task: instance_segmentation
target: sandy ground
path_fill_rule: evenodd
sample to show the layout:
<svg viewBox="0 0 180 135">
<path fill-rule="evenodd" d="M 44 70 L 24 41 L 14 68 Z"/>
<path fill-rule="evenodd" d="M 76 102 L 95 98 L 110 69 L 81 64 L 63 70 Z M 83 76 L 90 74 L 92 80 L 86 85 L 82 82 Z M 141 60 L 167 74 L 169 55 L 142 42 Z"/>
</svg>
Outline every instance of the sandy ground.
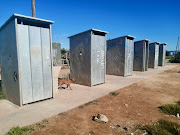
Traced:
<svg viewBox="0 0 180 135">
<path fill-rule="evenodd" d="M 64 66 L 66 69 L 61 68 L 61 70 L 58 77 L 60 78 L 64 78 L 68 77 L 70 73 L 70 69 L 66 66 Z"/>
<path fill-rule="evenodd" d="M 131 85 L 122 89 L 118 90 L 119 94 L 118 96 L 113 96 L 109 94 L 109 95 L 99 98 L 97 103 L 92 103 L 81 106 L 72 110 L 52 117 L 48 119 L 49 123 L 46 127 L 31 134 L 38 135 L 42 134 L 45 135 L 49 134 L 58 135 L 110 135 L 129 134 L 135 132 L 135 127 L 140 124 L 151 124 L 163 118 L 170 119 L 179 123 L 180 125 L 180 121 L 176 118 L 171 116 L 166 115 L 158 110 L 158 107 L 165 104 L 174 103 L 180 99 L 180 73 L 176 73 L 180 70 L 180 66 L 175 68 L 153 76 Z M 107 116 L 110 122 L 104 124 L 95 122 L 91 120 L 93 116 L 99 114 L 97 113 L 101 113 Z M 135 134 L 141 134 L 136 132 Z"/>
</svg>

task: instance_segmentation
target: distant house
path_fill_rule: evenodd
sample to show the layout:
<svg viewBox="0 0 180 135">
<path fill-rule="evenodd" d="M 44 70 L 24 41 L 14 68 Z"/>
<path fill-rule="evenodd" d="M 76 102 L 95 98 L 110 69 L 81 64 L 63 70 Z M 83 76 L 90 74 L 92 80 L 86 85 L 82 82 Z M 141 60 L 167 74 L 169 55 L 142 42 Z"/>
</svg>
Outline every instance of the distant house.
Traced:
<svg viewBox="0 0 180 135">
<path fill-rule="evenodd" d="M 166 51 L 166 56 L 174 56 L 175 55 L 175 51 Z"/>
<path fill-rule="evenodd" d="M 61 57 L 61 44 L 59 43 L 52 43 L 52 50 L 53 60 L 53 64 L 54 66 L 61 65 L 62 64 Z"/>
</svg>

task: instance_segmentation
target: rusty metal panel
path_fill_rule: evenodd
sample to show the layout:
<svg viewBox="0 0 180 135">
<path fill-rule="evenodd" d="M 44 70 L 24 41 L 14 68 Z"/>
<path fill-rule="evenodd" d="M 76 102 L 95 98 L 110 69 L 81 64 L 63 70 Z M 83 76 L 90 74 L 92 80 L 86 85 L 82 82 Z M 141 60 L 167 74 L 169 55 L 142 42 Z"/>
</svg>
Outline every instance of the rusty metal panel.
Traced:
<svg viewBox="0 0 180 135">
<path fill-rule="evenodd" d="M 106 40 L 106 36 L 105 36 L 107 32 L 102 31 L 93 29 L 86 31 L 75 35 L 68 38 L 70 38 L 70 65 L 71 77 L 73 77 L 76 79 L 76 83 L 89 86 L 98 85 L 96 84 L 104 83 L 105 79 L 105 54 Z"/>
<path fill-rule="evenodd" d="M 50 36 L 49 29 L 45 28 L 41 28 L 41 40 L 42 54 L 43 70 L 43 78 L 44 88 L 43 86 L 44 90 L 44 96 L 45 100 L 47 98 L 51 98 L 52 96 L 52 71 L 51 66 L 52 68 L 51 60 L 51 56 L 50 41 Z"/>
<path fill-rule="evenodd" d="M 16 19 L 8 21 L 5 26 L 0 28 L 0 38 L 1 56 L 1 70 L 2 88 L 3 94 L 7 100 L 8 100 L 18 105 L 21 105 L 21 96 L 19 86 L 19 77 L 17 55 L 17 46 L 16 41 L 17 43 L 16 36 Z"/>
<path fill-rule="evenodd" d="M 166 50 L 166 43 L 162 44 L 160 44 L 159 47 L 159 60 L 158 65 L 161 66 L 165 66 L 165 62 Z"/>
<path fill-rule="evenodd" d="M 29 26 L 29 32 L 30 48 L 31 62 L 32 78 L 33 94 L 33 100 L 36 101 L 44 99 L 43 82 L 43 75 L 42 58 L 41 41 L 41 36 L 40 29 L 39 27 Z"/>
<path fill-rule="evenodd" d="M 19 78 L 21 83 L 22 97 L 22 104 L 25 104 L 33 102 L 32 84 L 31 75 L 31 68 L 30 57 L 29 40 L 29 27 L 27 25 L 23 25 L 19 24 L 17 26 L 18 31 L 17 33 L 18 37 L 18 41 L 19 49 L 18 47 L 19 59 L 19 68 L 21 75 L 20 73 L 20 78 Z"/>
<path fill-rule="evenodd" d="M 134 50 L 134 38 L 136 37 L 128 36 L 129 35 L 113 39 L 107 41 L 107 51 L 106 60 L 107 58 L 106 65 L 106 73 L 110 75 L 112 75 L 127 76 L 132 75 L 133 66 Z"/>
<path fill-rule="evenodd" d="M 149 40 L 143 40 L 139 41 L 136 41 L 134 44 L 134 59 L 133 70 L 136 71 L 143 71 L 141 72 L 147 71 L 148 67 L 149 50 Z"/>
<path fill-rule="evenodd" d="M 148 67 L 151 68 L 158 68 L 158 64 L 159 50 L 159 42 L 153 42 L 155 43 L 150 43 L 149 46 L 149 60 Z"/>
</svg>

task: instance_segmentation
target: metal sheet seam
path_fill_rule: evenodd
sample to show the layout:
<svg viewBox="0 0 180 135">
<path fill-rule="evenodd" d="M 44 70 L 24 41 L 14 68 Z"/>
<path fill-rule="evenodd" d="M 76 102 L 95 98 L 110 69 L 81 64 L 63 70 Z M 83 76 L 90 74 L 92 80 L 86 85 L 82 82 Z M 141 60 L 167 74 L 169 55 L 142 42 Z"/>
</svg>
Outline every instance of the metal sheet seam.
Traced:
<svg viewBox="0 0 180 135">
<path fill-rule="evenodd" d="M 20 69 L 19 57 L 20 59 L 19 52 L 19 47 L 18 34 L 18 29 L 17 22 L 17 18 L 15 18 L 15 30 L 16 36 L 15 34 L 16 38 L 15 37 L 16 41 L 17 53 L 17 58 L 18 72 L 18 80 L 22 79 L 21 78 Z M 20 100 L 20 106 L 22 106 L 22 90 L 21 81 L 19 81 L 19 86 Z"/>
<path fill-rule="evenodd" d="M 90 63 L 93 63 L 91 62 L 92 60 L 92 36 L 93 32 L 91 30 L 90 43 Z M 93 74 L 92 69 L 93 71 L 91 64 L 90 65 L 90 70 L 91 68 L 90 73 L 91 71 L 90 76 L 91 80 L 90 84 L 91 88 L 93 86 L 92 83 L 92 72 Z"/>
<path fill-rule="evenodd" d="M 124 77 L 126 77 L 126 62 L 127 58 L 126 53 L 126 46 L 128 41 L 126 36 L 125 38 L 125 42 L 124 45 L 125 43 L 124 52 L 125 57 L 124 62 Z"/>
<path fill-rule="evenodd" d="M 42 72 L 43 80 L 42 78 L 43 84 L 43 95 L 45 98 L 44 92 L 45 94 L 44 89 L 44 85 L 45 87 L 44 82 L 44 75 L 43 62 L 44 64 L 43 57 L 43 53 L 42 40 L 42 32 L 40 27 L 40 35 L 41 49 L 41 54 L 42 60 L 41 64 Z"/>
<path fill-rule="evenodd" d="M 51 24 L 50 27 L 49 31 L 50 41 L 50 50 L 51 64 L 51 72 L 52 86 L 52 98 L 54 97 L 53 93 L 54 95 L 53 86 L 54 88 L 53 83 L 53 74 L 52 67 L 53 63 L 52 65 L 53 60 L 52 62 L 53 58 L 52 53 L 52 37 Z"/>
</svg>

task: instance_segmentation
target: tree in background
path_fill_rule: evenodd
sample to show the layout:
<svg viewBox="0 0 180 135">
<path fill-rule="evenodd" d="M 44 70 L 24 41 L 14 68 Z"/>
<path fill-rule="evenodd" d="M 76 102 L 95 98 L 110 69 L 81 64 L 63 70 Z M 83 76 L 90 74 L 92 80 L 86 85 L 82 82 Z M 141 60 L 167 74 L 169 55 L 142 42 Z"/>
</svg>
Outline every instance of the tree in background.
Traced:
<svg viewBox="0 0 180 135">
<path fill-rule="evenodd" d="M 67 51 L 66 52 L 65 48 L 62 48 L 61 50 L 61 54 L 64 55 Z"/>
</svg>

